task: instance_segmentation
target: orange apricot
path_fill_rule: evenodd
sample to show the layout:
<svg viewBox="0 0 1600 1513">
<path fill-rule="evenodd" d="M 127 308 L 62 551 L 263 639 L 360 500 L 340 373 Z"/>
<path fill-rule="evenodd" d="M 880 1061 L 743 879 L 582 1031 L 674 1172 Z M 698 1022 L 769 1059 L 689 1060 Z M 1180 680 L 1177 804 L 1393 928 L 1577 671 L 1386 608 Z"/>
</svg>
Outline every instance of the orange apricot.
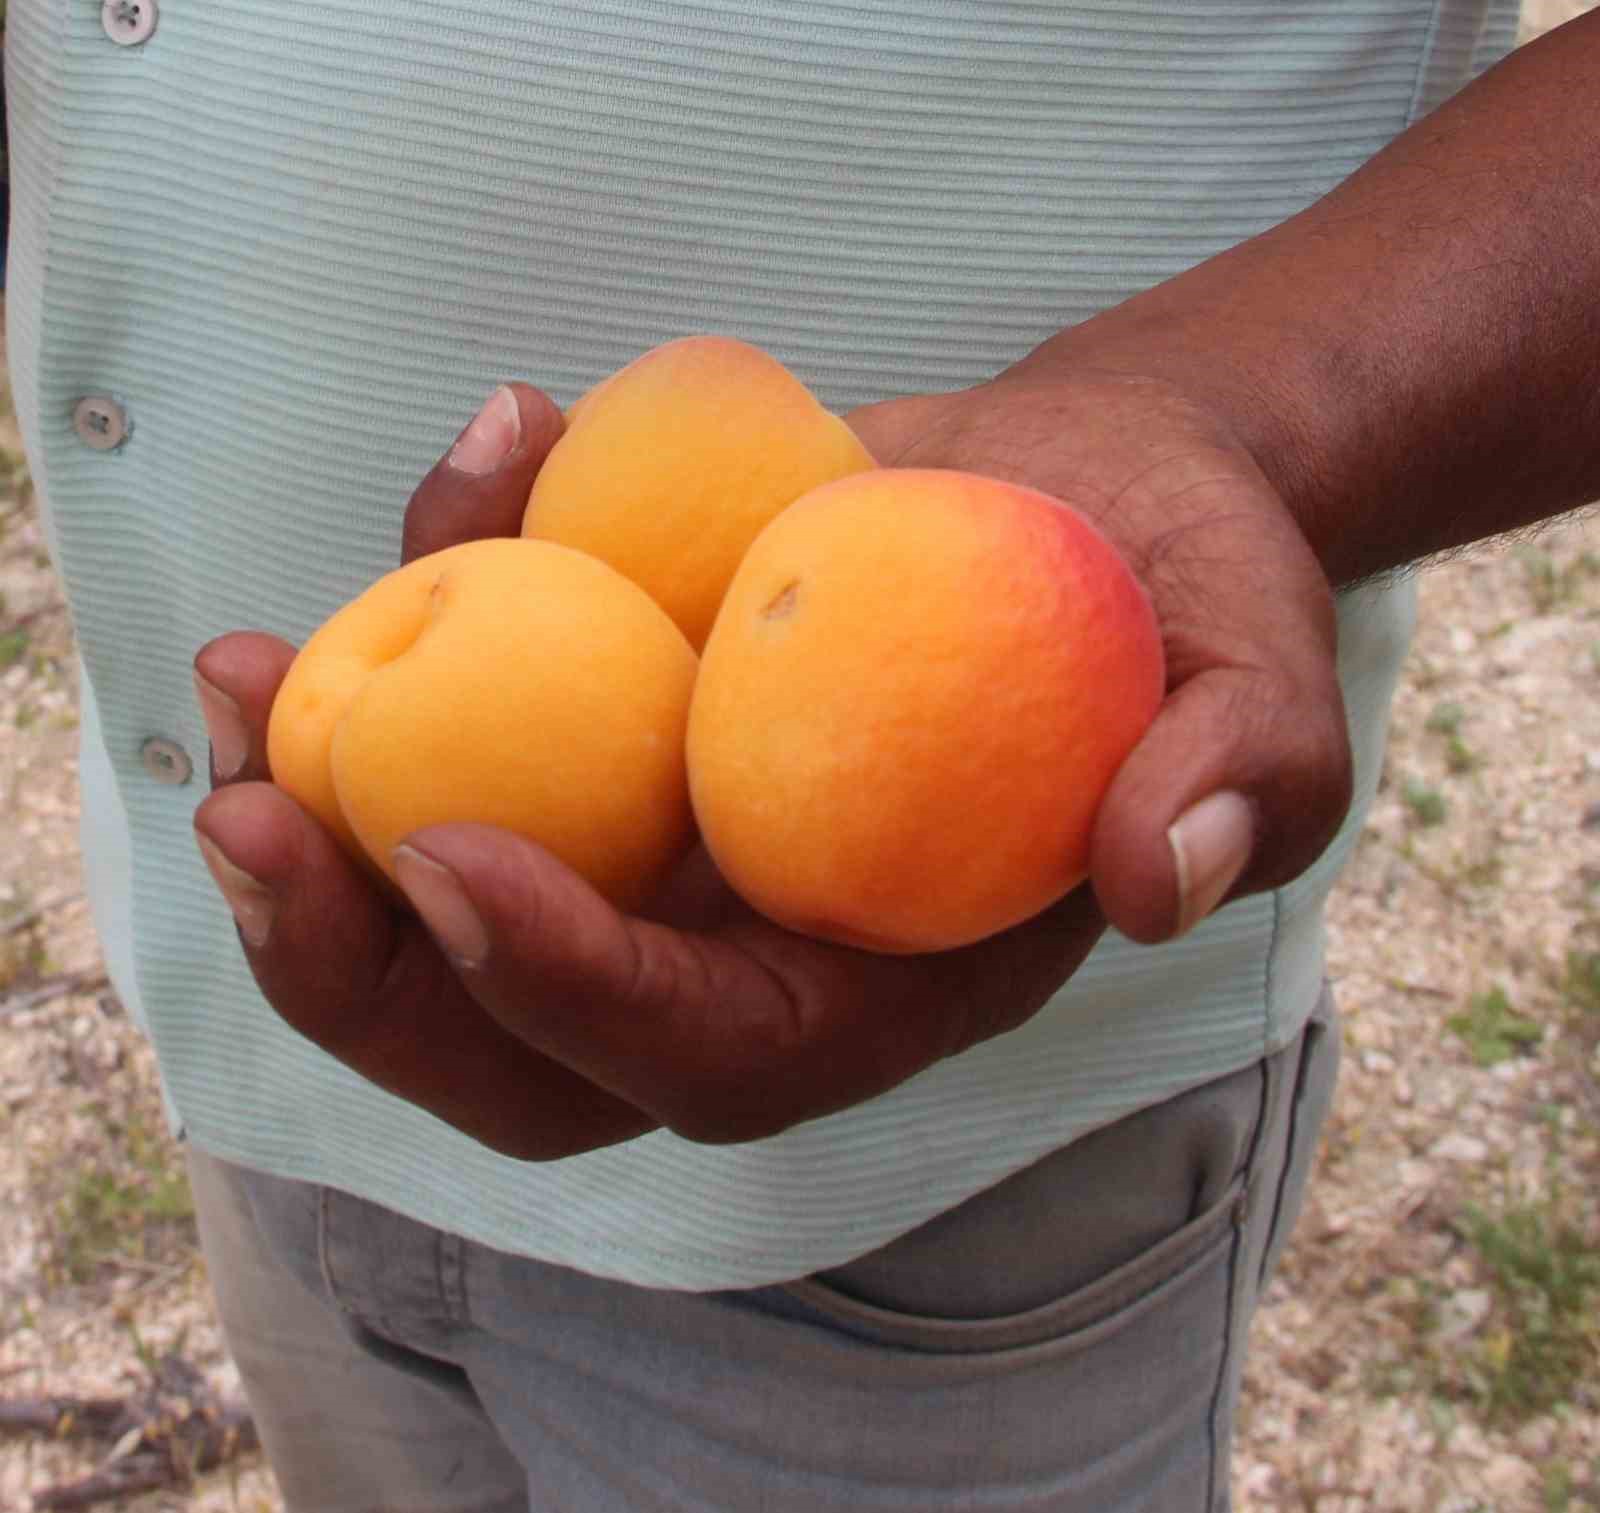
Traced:
<svg viewBox="0 0 1600 1513">
<path fill-rule="evenodd" d="M 870 455 L 845 422 L 831 413 L 777 359 L 746 343 L 715 335 L 675 340 L 646 353 L 592 389 L 568 410 L 566 432 L 544 462 L 530 493 L 522 534 L 561 543 L 599 557 L 645 589 L 671 616 L 697 651 L 703 645 L 724 592 L 746 548 L 768 521 L 811 487 L 875 466 Z"/>
<path fill-rule="evenodd" d="M 469 820 L 508 828 L 541 843 L 620 907 L 638 907 L 688 846 L 693 833 L 682 748 L 697 659 L 681 633 L 641 589 L 591 557 L 551 543 L 516 539 L 474 541 L 417 560 L 383 578 L 327 621 L 302 647 L 276 697 L 267 736 L 273 778 L 360 857 L 393 879 L 392 851 L 408 833 L 430 824 Z"/>
<path fill-rule="evenodd" d="M 1153 718 L 1164 691 L 1163 644 L 1149 599 L 1116 550 L 1083 516 L 1045 493 L 953 470 L 876 469 L 812 490 L 767 526 L 742 560 L 703 652 L 687 730 L 688 772 L 695 813 L 712 856 L 734 889 L 765 916 L 805 934 L 883 952 L 934 951 L 974 942 L 1033 916 L 1086 878 L 1093 820 L 1113 776 Z"/>
</svg>

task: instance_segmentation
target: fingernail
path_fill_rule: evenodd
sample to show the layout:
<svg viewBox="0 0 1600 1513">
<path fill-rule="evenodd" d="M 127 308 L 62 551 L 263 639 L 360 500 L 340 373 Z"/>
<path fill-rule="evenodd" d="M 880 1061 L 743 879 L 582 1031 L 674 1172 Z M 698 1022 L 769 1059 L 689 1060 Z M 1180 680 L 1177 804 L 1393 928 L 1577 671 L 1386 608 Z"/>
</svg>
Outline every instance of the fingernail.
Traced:
<svg viewBox="0 0 1600 1513">
<path fill-rule="evenodd" d="M 210 683 L 196 671 L 193 676 L 197 699 L 210 740 L 213 766 L 218 780 L 231 780 L 243 769 L 248 755 L 248 731 L 237 702 Z"/>
<path fill-rule="evenodd" d="M 489 952 L 487 931 L 455 874 L 447 868 L 408 846 L 401 845 L 394 853 L 394 863 L 399 882 L 413 905 L 440 945 L 458 964 L 471 968 L 481 964 Z"/>
<path fill-rule="evenodd" d="M 1254 845 L 1254 815 L 1248 800 L 1236 792 L 1222 791 L 1197 802 L 1169 828 L 1168 837 L 1174 856 L 1177 871 L 1179 917 L 1176 935 L 1184 935 L 1215 909 L 1247 865 Z"/>
<path fill-rule="evenodd" d="M 505 461 L 519 440 L 521 428 L 520 413 L 515 395 L 509 387 L 502 385 L 496 389 L 450 450 L 449 464 L 458 471 L 477 476 L 493 472 Z"/>
<path fill-rule="evenodd" d="M 252 949 L 260 949 L 268 939 L 275 909 L 275 901 L 266 887 L 230 860 L 212 840 L 196 831 L 200 851 L 218 887 L 231 910 L 243 938 Z"/>
</svg>

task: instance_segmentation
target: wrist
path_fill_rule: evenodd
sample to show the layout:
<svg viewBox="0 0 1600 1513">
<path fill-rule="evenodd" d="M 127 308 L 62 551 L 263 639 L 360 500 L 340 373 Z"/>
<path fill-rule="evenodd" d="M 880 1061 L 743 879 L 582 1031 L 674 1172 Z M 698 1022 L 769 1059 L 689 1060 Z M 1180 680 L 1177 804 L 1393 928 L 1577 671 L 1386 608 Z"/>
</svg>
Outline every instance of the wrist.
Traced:
<svg viewBox="0 0 1600 1513">
<path fill-rule="evenodd" d="M 1591 212 L 1600 183 L 1600 135 L 1591 116 L 1551 117 L 1548 99 L 1582 97 L 1600 78 L 1599 13 L 1523 48 L 1404 134 L 1336 188 L 1289 220 L 1046 342 L 1020 366 L 1065 372 L 1086 365 L 1169 385 L 1215 415 L 1249 453 L 1285 504 L 1332 582 L 1346 584 L 1579 507 L 1600 495 L 1600 390 L 1593 382 L 1594 352 L 1600 349 L 1600 224 Z"/>
<path fill-rule="evenodd" d="M 1265 479 L 1335 587 L 1371 570 L 1348 549 L 1348 533 L 1339 530 L 1330 504 L 1350 491 L 1343 436 L 1360 431 L 1337 389 L 1326 382 L 1316 357 L 1319 338 L 1296 313 L 1276 308 L 1258 289 L 1250 305 L 1226 286 L 1232 272 L 1215 259 L 1046 341 L 1010 371 L 1036 379 L 1091 373 L 1148 391 L 1150 405 L 1186 417 L 1186 430 L 1211 433 L 1217 445 L 1244 452 Z"/>
</svg>

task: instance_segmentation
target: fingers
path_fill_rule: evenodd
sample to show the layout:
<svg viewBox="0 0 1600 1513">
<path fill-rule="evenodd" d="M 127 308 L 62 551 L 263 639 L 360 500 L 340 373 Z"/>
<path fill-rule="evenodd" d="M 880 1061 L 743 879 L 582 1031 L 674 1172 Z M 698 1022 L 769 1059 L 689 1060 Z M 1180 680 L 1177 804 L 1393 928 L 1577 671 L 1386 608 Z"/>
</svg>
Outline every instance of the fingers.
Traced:
<svg viewBox="0 0 1600 1513">
<path fill-rule="evenodd" d="M 650 1128 L 650 1120 L 516 1041 L 472 1000 L 416 921 L 398 915 L 326 832 L 266 779 L 265 732 L 273 698 L 295 652 L 287 643 L 259 633 L 236 633 L 210 642 L 195 659 L 196 688 L 212 739 L 215 792 L 198 808 L 195 823 L 202 854 L 239 921 L 241 941 L 262 992 L 288 1023 L 363 1075 L 499 1150 L 527 1159 L 548 1159 L 624 1139 Z"/>
<path fill-rule="evenodd" d="M 517 1037 L 689 1139 L 722 1142 L 759 1138 L 884 1092 L 928 1065 L 1029 1018 L 1085 956 L 1104 926 L 1087 889 L 1028 925 L 975 947 L 934 957 L 885 957 L 817 943 L 756 921 L 705 932 L 683 932 L 617 913 L 575 875 L 536 846 L 487 827 L 449 826 L 418 832 L 401 851 L 401 884 L 455 962 L 474 998 Z"/>
<path fill-rule="evenodd" d="M 1184 934 L 1228 898 L 1285 884 L 1306 869 L 1331 842 L 1349 806 L 1352 781 L 1349 741 L 1335 660 L 1335 620 L 1329 587 L 1299 533 L 1273 503 L 1262 501 L 1198 523 L 1164 543 L 1150 563 L 1148 582 L 1163 622 L 1169 653 L 1169 696 L 1149 731 L 1119 772 L 1098 816 L 1092 854 L 1093 885 L 1111 923 L 1132 939 L 1155 943 Z"/>
<path fill-rule="evenodd" d="M 407 505 L 402 532 L 402 561 L 483 536 L 518 536 L 529 489 L 541 463 L 564 430 L 561 413 L 547 395 L 524 383 L 498 387 L 451 448 L 416 489 Z M 289 643 L 263 633 L 247 632 L 218 637 L 199 652 L 194 665 L 197 696 L 211 736 L 213 783 L 269 779 L 264 737 L 273 700 L 295 654 Z"/>
<path fill-rule="evenodd" d="M 266 751 L 266 730 L 273 701 L 296 652 L 288 642 L 261 632 L 237 632 L 214 639 L 198 652 L 193 667 L 196 694 L 210 737 L 213 787 L 227 782 L 269 779 Z"/>
<path fill-rule="evenodd" d="M 500 386 L 413 493 L 405 513 L 402 534 L 402 563 L 477 538 L 519 535 L 529 490 L 546 455 L 562 434 L 565 422 L 553 401 L 541 391 L 521 382 Z"/>
<path fill-rule="evenodd" d="M 652 1120 L 517 1039 L 478 1006 L 417 922 L 390 909 L 331 839 L 282 792 L 265 783 L 243 783 L 210 794 L 194 819 L 201 850 L 239 923 L 241 940 L 261 991 L 288 1023 L 357 1072 L 498 1150 L 523 1159 L 552 1159 L 632 1137 L 651 1127 Z"/>
</svg>

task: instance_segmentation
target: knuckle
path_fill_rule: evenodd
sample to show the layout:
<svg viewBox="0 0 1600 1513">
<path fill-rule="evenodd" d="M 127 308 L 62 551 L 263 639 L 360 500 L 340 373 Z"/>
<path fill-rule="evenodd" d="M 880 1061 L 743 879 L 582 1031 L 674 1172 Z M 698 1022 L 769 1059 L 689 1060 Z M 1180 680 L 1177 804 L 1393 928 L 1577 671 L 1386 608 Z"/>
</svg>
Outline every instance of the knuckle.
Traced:
<svg viewBox="0 0 1600 1513">
<path fill-rule="evenodd" d="M 1348 813 L 1354 794 L 1354 762 L 1341 701 L 1335 696 L 1291 705 L 1285 712 L 1272 773 L 1266 786 L 1274 830 L 1278 832 L 1280 860 L 1268 882 L 1274 884 L 1285 882 L 1313 863 L 1333 840 Z"/>
<path fill-rule="evenodd" d="M 781 990 L 772 999 L 743 1004 L 730 1015 L 717 1046 L 698 1059 L 692 1075 L 679 1080 L 671 1098 L 671 1107 L 658 1111 L 673 1132 L 695 1143 L 711 1145 L 740 1144 L 776 1135 L 809 1117 L 817 1055 L 816 1019 L 795 995 Z"/>
<path fill-rule="evenodd" d="M 1298 805 L 1309 817 L 1326 816 L 1336 825 L 1348 808 L 1353 792 L 1353 758 L 1341 702 L 1322 700 L 1298 711 L 1291 727 L 1295 738 L 1288 751 L 1285 766 L 1286 778 Z"/>
<path fill-rule="evenodd" d="M 699 1074 L 682 1078 L 669 1096 L 666 1106 L 654 1110 L 665 1126 L 684 1139 L 703 1145 L 741 1144 L 779 1134 L 806 1116 L 795 1104 L 801 1096 L 799 1075 L 778 1073 L 771 1062 L 756 1066 L 736 1053 L 717 1065 L 700 1069 Z"/>
</svg>

